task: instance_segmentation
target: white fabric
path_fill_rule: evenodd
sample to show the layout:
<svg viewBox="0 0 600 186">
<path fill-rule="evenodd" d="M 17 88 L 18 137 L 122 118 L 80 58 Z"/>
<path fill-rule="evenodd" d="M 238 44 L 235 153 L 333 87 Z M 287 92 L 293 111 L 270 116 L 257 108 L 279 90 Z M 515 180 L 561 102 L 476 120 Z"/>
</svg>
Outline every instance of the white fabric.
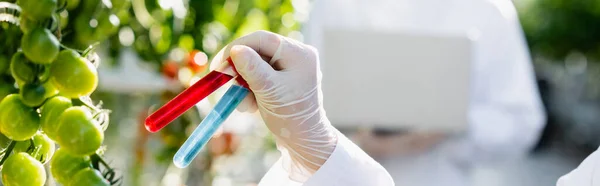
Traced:
<svg viewBox="0 0 600 186">
<path fill-rule="evenodd" d="M 397 166 L 387 167 L 398 185 L 416 186 L 429 185 L 462 186 L 468 185 L 469 166 L 476 163 L 499 162 L 509 159 L 523 156 L 537 142 L 545 121 L 544 114 L 536 85 L 530 58 L 514 6 L 510 0 L 328 0 L 314 2 L 309 21 L 305 24 L 304 33 L 306 43 L 321 49 L 322 31 L 327 28 L 430 33 L 470 34 L 478 40 L 474 43 L 475 53 L 472 76 L 472 86 L 469 113 L 469 130 L 467 135 L 450 140 L 440 145 L 427 154 L 420 156 L 401 159 Z M 324 64 L 332 61 L 323 61 Z"/>
<path fill-rule="evenodd" d="M 329 158 L 314 175 L 311 176 L 304 184 L 287 179 L 289 176 L 281 160 L 277 161 L 262 179 L 258 186 L 278 186 L 282 185 L 291 186 L 301 185 L 308 186 L 363 186 L 367 185 L 386 186 L 391 186 L 395 184 L 392 179 L 385 169 L 342 134 L 337 131 L 338 137 L 338 142 L 334 151 Z"/>
<path fill-rule="evenodd" d="M 566 175 L 562 176 L 557 182 L 557 186 L 600 186 L 600 153 L 599 149 L 586 158 L 577 168 Z"/>
</svg>

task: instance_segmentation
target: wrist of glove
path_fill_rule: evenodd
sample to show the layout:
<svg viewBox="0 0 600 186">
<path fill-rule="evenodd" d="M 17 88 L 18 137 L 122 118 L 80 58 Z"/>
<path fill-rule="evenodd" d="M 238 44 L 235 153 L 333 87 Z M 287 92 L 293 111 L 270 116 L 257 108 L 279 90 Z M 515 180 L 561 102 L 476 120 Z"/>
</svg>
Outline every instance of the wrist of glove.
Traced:
<svg viewBox="0 0 600 186">
<path fill-rule="evenodd" d="M 292 106 L 276 109 L 282 113 L 287 113 L 281 110 L 296 110 L 295 114 L 277 114 L 259 106 L 262 115 L 269 129 L 275 136 L 279 150 L 282 154 L 282 161 L 285 169 L 293 181 L 304 182 L 318 170 L 327 160 L 333 152 L 337 143 L 337 134 L 326 117 L 323 109 L 319 107 L 313 110 L 305 109 L 299 109 Z M 303 108 L 311 108 L 309 107 L 300 107 Z"/>
</svg>

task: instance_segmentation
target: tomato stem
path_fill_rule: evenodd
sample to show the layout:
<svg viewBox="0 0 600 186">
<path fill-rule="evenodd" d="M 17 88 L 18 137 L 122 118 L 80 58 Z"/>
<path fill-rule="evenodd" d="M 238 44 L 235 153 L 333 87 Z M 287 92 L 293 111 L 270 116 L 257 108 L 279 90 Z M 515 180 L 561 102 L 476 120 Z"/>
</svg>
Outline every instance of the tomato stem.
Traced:
<svg viewBox="0 0 600 186">
<path fill-rule="evenodd" d="M 101 158 L 98 156 L 100 155 L 94 154 L 90 156 L 92 165 L 94 169 L 100 170 L 99 163 Z"/>
<path fill-rule="evenodd" d="M 99 44 L 99 42 L 97 42 L 91 45 L 86 49 L 83 52 L 82 57 L 84 57 L 84 58 L 88 56 L 86 55 L 89 55 Z"/>
<path fill-rule="evenodd" d="M 34 152 L 36 148 L 35 148 L 36 146 L 34 141 L 32 137 L 30 140 L 29 138 L 30 144 L 30 145 L 27 150 L 28 153 L 32 153 Z"/>
<path fill-rule="evenodd" d="M 93 105 L 91 98 L 88 96 L 84 96 L 86 97 L 80 97 L 79 100 L 84 106 L 86 106 L 91 109 L 95 112 L 98 112 L 100 110 L 97 106 Z"/>
<path fill-rule="evenodd" d="M 72 48 L 66 46 L 61 43 L 60 44 L 59 46 L 63 48 L 64 49 L 72 50 L 78 52 L 78 53 L 82 53 L 84 51 L 80 50 L 79 50 Z"/>
<path fill-rule="evenodd" d="M 98 159 L 100 163 L 101 163 L 106 167 L 110 167 L 110 166 L 100 155 L 96 154 L 94 154 L 95 157 L 96 155 Z"/>
<path fill-rule="evenodd" d="M 111 185 L 116 185 L 120 183 L 122 179 L 123 178 L 116 178 L 116 173 L 114 169 L 110 167 L 110 165 L 98 154 L 96 153 L 90 156 L 91 160 L 92 158 L 92 163 L 95 169 L 96 169 L 102 172 L 103 177 L 109 181 Z M 100 168 L 99 163 L 103 165 L 106 169 L 105 171 L 101 171 Z"/>
<path fill-rule="evenodd" d="M 0 159 L 0 166 L 3 165 L 6 160 L 12 152 L 16 144 L 16 141 L 12 140 L 8 147 L 7 148 L 5 152 L 4 150 L 4 155 L 2 159 L 1 161 Z"/>
</svg>

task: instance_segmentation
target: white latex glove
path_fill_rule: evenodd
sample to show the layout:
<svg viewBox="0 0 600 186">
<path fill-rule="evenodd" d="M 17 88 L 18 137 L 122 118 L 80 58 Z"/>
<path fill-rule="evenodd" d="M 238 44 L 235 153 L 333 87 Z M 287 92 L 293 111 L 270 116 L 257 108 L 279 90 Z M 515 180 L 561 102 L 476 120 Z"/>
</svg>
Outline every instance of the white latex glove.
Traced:
<svg viewBox="0 0 600 186">
<path fill-rule="evenodd" d="M 211 63 L 211 69 L 220 65 L 227 57 L 231 57 L 237 71 L 247 82 L 252 92 L 242 103 L 239 110 L 253 112 L 257 108 L 270 131 L 275 135 L 285 165 L 292 181 L 304 182 L 322 166 L 329 157 L 335 148 L 337 141 L 335 130 L 331 125 L 325 114 L 322 104 L 321 75 L 317 51 L 312 47 L 291 39 L 267 31 L 258 31 L 235 40 L 219 52 Z"/>
</svg>

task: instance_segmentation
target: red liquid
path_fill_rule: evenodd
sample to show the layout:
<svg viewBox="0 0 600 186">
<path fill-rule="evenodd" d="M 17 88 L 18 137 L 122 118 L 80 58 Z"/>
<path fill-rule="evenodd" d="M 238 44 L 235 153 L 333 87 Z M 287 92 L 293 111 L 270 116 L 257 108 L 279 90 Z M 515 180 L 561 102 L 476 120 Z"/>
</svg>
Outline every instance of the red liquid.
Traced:
<svg viewBox="0 0 600 186">
<path fill-rule="evenodd" d="M 211 72 L 167 103 L 156 111 L 145 120 L 146 129 L 151 132 L 156 132 L 164 127 L 188 110 L 196 104 L 233 78 L 232 76 L 216 71 L 211 71 Z"/>
</svg>

